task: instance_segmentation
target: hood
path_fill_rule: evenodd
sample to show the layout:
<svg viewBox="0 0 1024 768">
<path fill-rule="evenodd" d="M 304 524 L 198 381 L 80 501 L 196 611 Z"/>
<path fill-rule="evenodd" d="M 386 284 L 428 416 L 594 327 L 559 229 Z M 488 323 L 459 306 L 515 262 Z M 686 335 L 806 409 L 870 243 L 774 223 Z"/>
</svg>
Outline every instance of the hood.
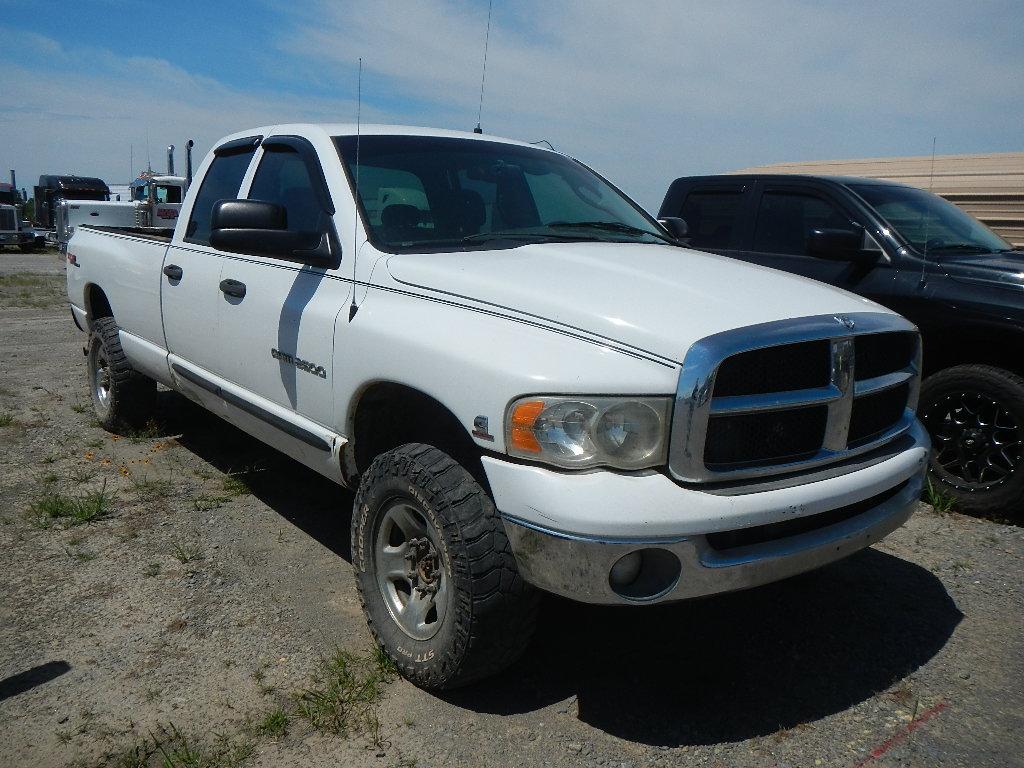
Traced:
<svg viewBox="0 0 1024 768">
<path fill-rule="evenodd" d="M 788 318 L 870 311 L 893 314 L 888 310 L 869 300 L 814 281 L 721 256 L 665 245 L 574 242 L 532 244 L 506 250 L 394 255 L 388 259 L 389 274 L 400 283 L 481 302 L 576 329 L 679 362 L 694 341 L 725 330 Z"/>
<path fill-rule="evenodd" d="M 1024 292 L 1024 251 L 1009 251 L 989 254 L 967 254 L 954 256 L 944 255 L 941 261 L 942 266 L 949 276 L 958 281 L 1004 288 Z"/>
</svg>

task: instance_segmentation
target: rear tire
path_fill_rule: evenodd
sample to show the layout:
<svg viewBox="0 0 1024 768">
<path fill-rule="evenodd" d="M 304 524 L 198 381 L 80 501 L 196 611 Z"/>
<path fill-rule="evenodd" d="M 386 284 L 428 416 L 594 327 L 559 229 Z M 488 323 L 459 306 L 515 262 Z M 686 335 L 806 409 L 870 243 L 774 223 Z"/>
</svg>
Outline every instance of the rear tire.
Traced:
<svg viewBox="0 0 1024 768">
<path fill-rule="evenodd" d="M 406 678 L 424 689 L 441 690 L 462 686 L 504 670 L 523 653 L 533 633 L 539 594 L 520 577 L 502 522 L 488 494 L 462 465 L 435 447 L 412 442 L 378 456 L 363 475 L 355 501 L 352 525 L 352 554 L 357 586 L 371 634 Z"/>
<path fill-rule="evenodd" d="M 1024 507 L 1024 379 L 1006 370 L 986 365 L 961 365 L 942 370 L 927 378 L 923 383 L 918 411 L 931 436 L 933 447 L 930 463 L 930 476 L 940 489 L 953 497 L 957 508 L 967 513 L 1010 517 L 1023 515 Z"/>
<path fill-rule="evenodd" d="M 115 432 L 123 428 L 132 429 L 142 427 L 153 416 L 156 406 L 156 382 L 133 369 L 121 347 L 116 323 L 111 316 L 95 320 L 92 324 L 87 354 L 87 373 L 95 416 L 105 430 Z"/>
</svg>

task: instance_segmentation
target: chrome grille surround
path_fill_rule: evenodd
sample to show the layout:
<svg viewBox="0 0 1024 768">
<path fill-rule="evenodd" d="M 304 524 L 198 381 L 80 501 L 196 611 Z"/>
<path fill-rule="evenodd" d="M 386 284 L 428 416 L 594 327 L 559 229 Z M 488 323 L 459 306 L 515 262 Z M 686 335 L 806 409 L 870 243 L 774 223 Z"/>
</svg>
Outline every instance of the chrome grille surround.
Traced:
<svg viewBox="0 0 1024 768">
<path fill-rule="evenodd" d="M 866 334 L 917 331 L 916 327 L 901 316 L 884 313 L 860 312 L 838 316 L 824 315 L 782 320 L 730 330 L 698 340 L 687 353 L 679 377 L 669 445 L 669 471 L 679 481 L 697 483 L 722 482 L 789 473 L 842 460 L 872 450 L 905 433 L 913 423 L 920 386 L 921 346 L 919 337 L 912 361 L 905 368 L 869 379 L 856 381 L 854 337 Z M 787 463 L 711 470 L 705 465 L 704 454 L 711 417 L 786 410 L 815 405 L 827 405 L 828 416 L 822 447 L 811 457 Z M 715 376 L 723 360 L 749 350 L 825 339 L 829 340 L 831 352 L 831 382 L 824 387 L 747 395 L 714 397 Z M 908 384 L 907 405 L 901 418 L 883 433 L 851 449 L 847 442 L 855 398 L 886 390 Z"/>
</svg>

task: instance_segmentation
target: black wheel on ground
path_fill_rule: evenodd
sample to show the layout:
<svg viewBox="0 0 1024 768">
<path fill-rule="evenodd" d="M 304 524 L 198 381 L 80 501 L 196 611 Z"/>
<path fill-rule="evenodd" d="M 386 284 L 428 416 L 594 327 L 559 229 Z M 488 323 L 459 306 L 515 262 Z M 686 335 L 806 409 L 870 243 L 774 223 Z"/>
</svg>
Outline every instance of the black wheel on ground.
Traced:
<svg viewBox="0 0 1024 768">
<path fill-rule="evenodd" d="M 520 656 L 531 638 L 536 619 L 538 593 L 520 577 L 502 522 L 488 494 L 463 466 L 435 447 L 412 442 L 378 456 L 361 479 L 355 501 L 352 525 L 352 558 L 359 594 L 371 633 L 406 678 L 422 688 L 437 690 L 459 687 L 503 670 Z"/>
<path fill-rule="evenodd" d="M 156 385 L 154 381 L 134 370 L 123 352 L 118 335 L 118 327 L 112 317 L 104 317 L 93 322 L 89 340 L 87 356 L 87 371 L 94 412 L 101 426 L 108 431 L 142 426 L 154 415 L 156 404 Z"/>
<path fill-rule="evenodd" d="M 942 490 L 953 496 L 960 510 L 976 514 L 1011 516 L 1024 516 L 1024 379 L 1009 371 L 988 365 L 963 365 L 945 369 L 927 378 L 922 387 L 918 411 L 931 436 L 933 447 L 929 474 Z"/>
</svg>

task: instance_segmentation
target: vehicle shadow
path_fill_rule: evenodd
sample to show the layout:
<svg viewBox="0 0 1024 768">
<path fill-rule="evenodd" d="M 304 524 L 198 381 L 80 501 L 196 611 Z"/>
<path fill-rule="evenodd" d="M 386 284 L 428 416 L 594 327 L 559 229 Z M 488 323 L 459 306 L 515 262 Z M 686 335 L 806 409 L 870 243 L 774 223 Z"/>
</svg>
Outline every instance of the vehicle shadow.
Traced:
<svg viewBox="0 0 1024 768">
<path fill-rule="evenodd" d="M 536 636 L 521 660 L 501 676 L 442 696 L 452 704 L 482 713 L 509 714 L 533 711 L 576 696 L 570 710 L 586 723 L 621 738 L 652 745 L 705 745 L 764 736 L 836 713 L 866 700 L 926 663 L 943 648 L 963 616 L 939 580 L 926 569 L 871 548 L 824 569 L 754 590 L 671 605 L 633 608 L 588 606 L 549 596 L 543 599 Z M 352 494 L 173 393 L 161 393 L 168 434 L 175 431 L 179 443 L 225 473 L 241 473 L 253 494 L 284 518 L 345 560 L 351 561 L 349 534 Z"/>
<path fill-rule="evenodd" d="M 345 560 L 351 562 L 350 522 L 353 500 L 353 493 L 250 436 L 177 393 L 161 391 L 159 402 L 162 426 L 161 433 L 174 437 L 179 444 L 221 471 L 242 480 L 254 496 L 302 531 Z"/>
<path fill-rule="evenodd" d="M 501 677 L 445 697 L 452 703 L 481 712 L 508 714 L 534 710 L 576 695 L 574 707 L 581 721 L 621 738 L 652 745 L 707 745 L 768 735 L 845 710 L 884 689 L 932 659 L 946 643 L 963 616 L 935 575 L 914 564 L 871 548 L 825 569 L 753 590 L 667 606 L 628 608 L 586 606 L 554 598 L 545 599 L 536 636 L 523 659 Z"/>
</svg>

